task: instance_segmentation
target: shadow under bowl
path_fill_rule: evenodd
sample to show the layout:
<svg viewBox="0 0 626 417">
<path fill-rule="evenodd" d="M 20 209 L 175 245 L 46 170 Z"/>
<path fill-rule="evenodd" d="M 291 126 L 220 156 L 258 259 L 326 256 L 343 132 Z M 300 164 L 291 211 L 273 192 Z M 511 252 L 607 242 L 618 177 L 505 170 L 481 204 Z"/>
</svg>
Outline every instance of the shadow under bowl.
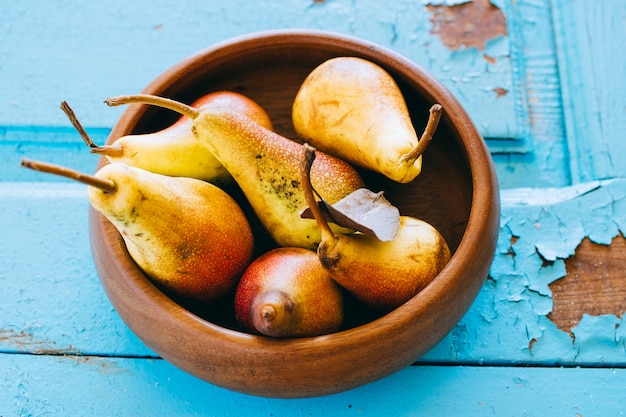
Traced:
<svg viewBox="0 0 626 417">
<path fill-rule="evenodd" d="M 268 112 L 278 133 L 296 140 L 291 121 L 291 104 L 302 81 L 317 65 L 330 58 L 340 56 L 358 56 L 379 64 L 394 77 L 404 94 L 417 131 L 423 131 L 431 104 L 442 104 L 444 112 L 434 139 L 423 157 L 423 173 L 410 184 L 398 184 L 368 172 L 362 172 L 369 189 L 385 191 L 385 196 L 405 214 L 424 219 L 440 230 L 452 250 L 453 257 L 432 283 L 402 306 L 382 316 L 360 321 L 358 317 L 342 331 L 318 337 L 295 339 L 276 339 L 249 334 L 231 325 L 230 311 L 206 316 L 163 292 L 148 279 L 131 259 L 120 235 L 111 223 L 94 210 L 90 210 L 90 232 L 93 257 L 102 284 L 115 309 L 132 331 L 155 352 L 179 368 L 207 382 L 243 393 L 269 397 L 291 398 L 320 396 L 345 391 L 385 377 L 411 364 L 435 345 L 458 323 L 477 295 L 488 273 L 495 251 L 500 219 L 499 188 L 491 156 L 482 138 L 462 107 L 446 88 L 416 64 L 395 52 L 367 41 L 333 33 L 305 30 L 283 30 L 257 33 L 229 40 L 205 49 L 170 68 L 147 86 L 142 93 L 160 95 L 189 103 L 209 92 L 220 90 L 237 91 L 255 100 Z M 178 116 L 172 112 L 151 106 L 135 104 L 128 107 L 110 134 L 109 142 L 128 134 L 158 131 L 172 123 Z"/>
</svg>

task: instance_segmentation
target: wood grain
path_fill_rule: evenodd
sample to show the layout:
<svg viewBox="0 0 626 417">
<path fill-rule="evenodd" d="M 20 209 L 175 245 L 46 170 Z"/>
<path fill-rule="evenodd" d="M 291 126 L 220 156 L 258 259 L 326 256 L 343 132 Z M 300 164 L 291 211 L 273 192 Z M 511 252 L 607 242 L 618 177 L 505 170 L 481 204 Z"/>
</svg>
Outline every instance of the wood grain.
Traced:
<svg viewBox="0 0 626 417">
<path fill-rule="evenodd" d="M 621 317 L 626 311 L 626 271 L 623 267 L 626 263 L 626 238 L 620 235 L 614 238 L 611 245 L 598 245 L 588 239 L 584 239 L 576 251 L 575 255 L 566 260 L 567 275 L 550 286 L 553 293 L 553 311 L 548 317 L 562 330 L 570 332 L 579 322 L 584 314 L 596 316 L 607 314 L 612 314 Z"/>
<path fill-rule="evenodd" d="M 561 96 L 565 113 L 565 124 L 570 156 L 570 161 L 573 181 L 582 181 L 626 175 L 626 166 L 623 162 L 626 157 L 626 149 L 623 145 L 623 132 L 626 128 L 626 118 L 623 113 L 626 108 L 626 95 L 614 93 L 625 89 L 626 54 L 619 52 L 626 37 L 626 3 L 622 1 L 591 2 L 587 1 L 552 0 L 555 26 L 554 35 L 559 55 L 559 67 L 562 89 Z"/>
<path fill-rule="evenodd" d="M 427 9 L 432 13 L 431 21 L 433 25 L 432 33 L 440 36 L 444 45 L 453 50 L 475 47 L 480 51 L 485 49 L 486 43 L 490 40 L 507 34 L 506 18 L 500 9 L 488 0 L 476 0 L 474 1 L 450 6 L 444 5 L 427 5 Z"/>
</svg>

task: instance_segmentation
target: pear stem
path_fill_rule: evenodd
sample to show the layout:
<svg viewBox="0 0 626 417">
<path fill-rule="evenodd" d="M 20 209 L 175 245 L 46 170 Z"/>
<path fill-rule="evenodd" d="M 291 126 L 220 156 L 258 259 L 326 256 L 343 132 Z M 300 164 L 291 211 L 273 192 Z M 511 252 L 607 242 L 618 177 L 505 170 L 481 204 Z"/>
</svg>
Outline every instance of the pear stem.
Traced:
<svg viewBox="0 0 626 417">
<path fill-rule="evenodd" d="M 113 157 L 123 157 L 124 153 L 123 147 L 119 144 L 114 142 L 112 145 L 97 146 L 90 146 L 90 151 L 91 153 L 103 155 Z"/>
<path fill-rule="evenodd" d="M 25 158 L 21 160 L 21 166 L 27 168 L 32 169 L 36 171 L 48 173 L 61 176 L 72 179 L 85 184 L 98 188 L 107 193 L 112 193 L 116 191 L 117 187 L 114 181 L 101 178 L 79 172 L 62 166 L 28 159 Z"/>
<path fill-rule="evenodd" d="M 66 101 L 62 101 L 60 107 L 66 115 L 71 123 L 83 139 L 86 144 L 90 147 L 97 146 L 89 136 L 85 130 L 72 109 Z"/>
<path fill-rule="evenodd" d="M 199 115 L 199 111 L 193 107 L 177 101 L 170 99 L 153 95 L 145 94 L 138 94 L 134 95 L 127 95 L 108 98 L 103 101 L 110 106 L 116 106 L 134 103 L 148 104 L 153 105 L 171 110 L 188 117 L 193 120 Z"/>
<path fill-rule="evenodd" d="M 123 152 L 122 148 L 119 146 L 99 146 L 92 140 L 85 130 L 72 109 L 66 101 L 62 101 L 60 106 L 63 111 L 86 144 L 90 149 L 91 153 L 102 154 L 110 156 L 122 156 Z"/>
<path fill-rule="evenodd" d="M 441 118 L 442 108 L 441 104 L 435 104 L 430 108 L 429 115 L 426 127 L 416 147 L 408 153 L 402 156 L 401 161 L 405 163 L 412 163 L 423 154 L 432 140 L 435 131 Z"/>
<path fill-rule="evenodd" d="M 315 192 L 311 183 L 310 174 L 311 169 L 315 156 L 315 148 L 310 145 L 305 143 L 303 146 L 303 154 L 300 167 L 302 187 L 306 202 L 310 209 L 313 216 L 316 221 L 321 234 L 321 240 L 329 243 L 337 240 L 336 236 L 324 218 L 324 216 L 314 196 L 314 192 Z"/>
</svg>

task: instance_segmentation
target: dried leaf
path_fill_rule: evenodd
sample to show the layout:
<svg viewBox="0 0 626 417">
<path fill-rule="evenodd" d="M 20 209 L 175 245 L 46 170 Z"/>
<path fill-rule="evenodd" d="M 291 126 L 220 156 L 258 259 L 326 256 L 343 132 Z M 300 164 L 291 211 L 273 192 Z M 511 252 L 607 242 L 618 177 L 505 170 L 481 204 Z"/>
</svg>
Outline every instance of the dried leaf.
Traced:
<svg viewBox="0 0 626 417">
<path fill-rule="evenodd" d="M 318 203 L 327 221 L 376 237 L 382 241 L 389 241 L 394 239 L 399 229 L 400 217 L 399 210 L 394 206 L 383 196 L 384 192 L 375 193 L 365 188 L 361 188 L 351 193 L 336 203 L 331 205 L 323 200 Z M 308 208 L 301 213 L 301 218 L 314 218 Z"/>
</svg>

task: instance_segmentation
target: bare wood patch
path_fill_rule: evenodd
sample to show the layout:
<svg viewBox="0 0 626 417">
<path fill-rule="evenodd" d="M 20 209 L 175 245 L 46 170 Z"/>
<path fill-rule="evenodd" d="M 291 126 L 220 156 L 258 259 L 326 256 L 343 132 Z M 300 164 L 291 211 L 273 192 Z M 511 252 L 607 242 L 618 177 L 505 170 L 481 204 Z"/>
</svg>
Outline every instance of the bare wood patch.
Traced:
<svg viewBox="0 0 626 417">
<path fill-rule="evenodd" d="M 571 333 L 571 329 L 577 325 L 585 313 L 594 316 L 609 314 L 619 317 L 626 312 L 626 238 L 620 235 L 614 238 L 611 245 L 602 245 L 593 243 L 588 239 L 584 239 L 577 249 L 575 254 L 566 260 L 567 275 L 551 284 L 550 288 L 553 293 L 553 310 L 548 316 L 560 329 Z"/>
<path fill-rule="evenodd" d="M 490 56 L 486 54 L 484 54 L 483 57 L 489 64 L 495 64 L 497 61 L 498 60 L 494 57 Z"/>
<path fill-rule="evenodd" d="M 431 21 L 433 25 L 431 33 L 440 36 L 444 45 L 452 50 L 475 47 L 479 50 L 484 50 L 487 41 L 507 34 L 506 18 L 502 11 L 488 0 L 476 0 L 469 2 L 450 6 L 440 5 L 428 5 L 427 10 L 432 13 Z"/>
<path fill-rule="evenodd" d="M 496 93 L 496 97 L 499 98 L 508 94 L 508 90 L 503 88 L 497 87 L 492 90 Z"/>
</svg>

